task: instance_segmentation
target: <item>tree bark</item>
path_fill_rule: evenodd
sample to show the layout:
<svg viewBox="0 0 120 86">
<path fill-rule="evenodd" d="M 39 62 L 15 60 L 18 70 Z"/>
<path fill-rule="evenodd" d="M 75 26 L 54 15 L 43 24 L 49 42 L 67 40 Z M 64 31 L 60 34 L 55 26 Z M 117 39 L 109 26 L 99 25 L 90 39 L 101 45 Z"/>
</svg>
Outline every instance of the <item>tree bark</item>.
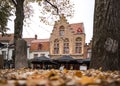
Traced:
<svg viewBox="0 0 120 86">
<path fill-rule="evenodd" d="M 27 60 L 26 59 L 27 55 L 26 51 L 27 53 L 27 48 L 25 43 L 19 40 L 22 40 L 23 24 L 24 16 L 24 0 L 12 0 L 15 6 L 16 10 L 15 15 L 16 17 L 14 21 L 14 40 L 15 48 L 14 49 L 15 51 L 13 55 L 13 60 L 15 64 L 15 68 L 17 68 L 26 67 L 27 65 Z"/>
<path fill-rule="evenodd" d="M 98 68 L 102 67 L 102 70 L 120 70 L 120 5 L 119 7 L 120 3 L 120 0 L 95 0 L 95 4 L 94 19 L 93 37 L 92 50 L 92 56 L 90 66 L 92 68 L 98 69 Z"/>
<path fill-rule="evenodd" d="M 4 63 L 3 55 L 0 54 L 0 69 L 3 69 Z"/>
<path fill-rule="evenodd" d="M 19 40 L 17 40 L 16 43 L 16 52 L 15 63 L 15 67 L 16 69 L 23 68 L 27 68 L 28 67 L 27 58 L 27 44 L 25 40 L 21 39 Z"/>
<path fill-rule="evenodd" d="M 16 0 L 16 2 L 17 2 L 15 6 L 16 8 L 16 14 L 15 12 L 16 17 L 15 22 L 14 20 L 15 24 L 14 29 L 15 27 L 14 34 L 14 41 L 16 44 L 16 40 L 23 38 L 22 37 L 23 27 L 24 13 L 24 0 Z"/>
</svg>

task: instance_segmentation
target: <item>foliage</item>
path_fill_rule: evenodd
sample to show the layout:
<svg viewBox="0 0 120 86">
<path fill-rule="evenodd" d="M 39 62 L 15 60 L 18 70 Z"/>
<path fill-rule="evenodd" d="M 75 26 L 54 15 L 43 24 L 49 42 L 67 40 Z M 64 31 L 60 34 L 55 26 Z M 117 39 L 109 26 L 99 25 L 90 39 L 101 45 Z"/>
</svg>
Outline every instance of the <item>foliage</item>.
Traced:
<svg viewBox="0 0 120 86">
<path fill-rule="evenodd" d="M 30 19 L 31 15 L 32 17 L 34 12 L 32 6 L 34 6 L 30 3 L 39 3 L 37 4 L 39 8 L 36 9 L 40 9 L 39 10 L 38 14 L 39 13 L 40 22 L 41 22 L 47 25 L 53 25 L 54 21 L 58 20 L 59 16 L 63 14 L 64 14 L 65 17 L 73 17 L 74 11 L 74 4 L 69 1 L 71 0 L 26 0 L 25 3 L 26 4 L 29 6 L 29 11 L 27 12 L 31 12 L 27 14 L 29 14 L 29 18 L 26 19 Z M 26 15 L 26 12 L 25 13 Z"/>
<path fill-rule="evenodd" d="M 12 7 L 10 5 L 9 1 L 7 0 L 0 0 L 0 31 L 4 36 L 4 33 L 8 30 L 7 25 L 7 21 L 8 23 L 9 17 L 13 14 L 11 13 Z"/>
<path fill-rule="evenodd" d="M 36 3 L 34 2 L 38 3 L 39 7 L 39 11 L 40 15 L 39 14 L 40 22 L 42 22 L 48 25 L 53 25 L 54 21 L 56 21 L 59 17 L 62 13 L 63 14 L 67 17 L 72 17 L 73 15 L 73 11 L 74 13 L 73 6 L 75 5 L 71 4 L 70 0 L 25 0 L 24 5 L 24 17 L 25 15 L 24 21 L 24 25 L 29 25 L 30 21 L 31 20 L 33 15 L 34 15 L 34 10 L 32 6 L 34 6 L 30 3 Z M 0 31 L 2 34 L 6 32 L 8 30 L 7 25 L 8 20 L 10 20 L 9 16 L 10 18 L 10 16 L 15 14 L 15 6 L 13 10 L 13 5 L 16 5 L 12 2 L 17 0 L 0 0 Z"/>
<path fill-rule="evenodd" d="M 25 4 L 24 7 L 24 26 L 29 26 L 32 16 L 33 18 L 34 10 L 31 4 L 29 3 L 27 4 Z"/>
<path fill-rule="evenodd" d="M 61 16 L 63 13 L 65 17 L 73 17 L 74 11 L 73 7 L 74 8 L 73 6 L 75 5 L 71 3 L 70 0 L 45 0 L 43 1 L 40 3 L 39 2 L 39 6 L 41 6 L 40 11 L 40 15 L 41 13 L 40 17 L 40 21 L 44 23 L 49 25 L 53 25 L 54 22 L 52 22 L 58 20 L 59 16 Z"/>
</svg>

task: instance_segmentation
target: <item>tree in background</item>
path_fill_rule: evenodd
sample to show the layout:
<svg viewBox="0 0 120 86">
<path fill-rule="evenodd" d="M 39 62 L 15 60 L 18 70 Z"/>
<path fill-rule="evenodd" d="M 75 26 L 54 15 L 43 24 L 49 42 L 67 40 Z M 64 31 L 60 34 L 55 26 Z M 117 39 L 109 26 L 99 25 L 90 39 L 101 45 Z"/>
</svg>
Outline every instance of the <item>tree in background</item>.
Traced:
<svg viewBox="0 0 120 86">
<path fill-rule="evenodd" d="M 118 0 L 95 0 L 94 22 L 93 35 L 92 52 L 91 65 L 90 63 L 91 68 L 93 68 L 97 69 L 101 67 L 104 70 L 120 70 L 120 8 L 119 4 L 120 6 L 120 1 Z"/>
<path fill-rule="evenodd" d="M 3 36 L 5 34 L 7 30 L 9 30 L 7 27 L 7 23 L 9 19 L 10 16 L 12 15 L 10 11 L 12 10 L 12 7 L 10 5 L 8 0 L 0 0 L 0 34 L 1 32 Z"/>
<path fill-rule="evenodd" d="M 23 14 L 28 12 L 29 16 L 28 14 L 27 17 L 30 17 L 29 14 L 30 16 L 29 12 L 31 12 L 31 10 L 30 9 L 26 10 L 23 8 L 31 2 L 35 2 L 40 3 L 38 4 L 44 8 L 42 9 L 48 10 L 41 13 L 45 14 L 43 15 L 47 14 L 47 12 L 51 13 L 53 16 L 56 10 L 56 14 L 57 16 L 65 13 L 68 14 L 64 16 L 71 16 L 72 12 L 73 14 L 72 8 L 70 4 L 70 1 L 68 0 L 59 0 L 61 1 L 57 0 L 8 0 L 11 1 L 7 4 L 11 4 L 8 6 L 10 6 L 14 5 L 15 9 L 15 15 L 16 17 L 14 21 L 14 39 L 15 51 L 13 57 L 14 62 L 15 60 L 15 68 L 27 67 L 27 59 L 26 61 L 27 57 L 27 49 L 25 49 L 27 45 L 24 41 L 23 39 L 22 41 L 22 35 L 23 29 L 24 19 L 26 16 L 27 15 Z M 44 19 L 46 18 L 44 17 L 39 17 L 41 18 L 41 22 L 42 21 L 47 24 L 48 23 L 46 23 L 49 18 Z M 44 5 L 40 5 L 43 3 L 45 3 Z M 23 51 L 25 52 L 20 52 L 20 50 Z M 20 44 L 23 43 L 23 45 Z M 4 26 L 6 26 L 5 24 Z M 4 2 L 5 4 L 5 1 Z M 66 10 L 67 9 L 69 10 Z"/>
<path fill-rule="evenodd" d="M 74 5 L 71 1 L 70 3 L 71 0 L 44 0 L 40 3 L 38 3 L 40 7 L 40 16 L 39 14 L 40 22 L 46 23 L 44 24 L 48 25 L 52 25 L 53 26 L 54 25 L 54 21 L 57 21 L 59 19 L 59 15 L 60 17 L 63 13 L 64 15 L 64 16 L 68 18 L 69 16 L 69 18 L 73 17 L 74 11 Z"/>
</svg>

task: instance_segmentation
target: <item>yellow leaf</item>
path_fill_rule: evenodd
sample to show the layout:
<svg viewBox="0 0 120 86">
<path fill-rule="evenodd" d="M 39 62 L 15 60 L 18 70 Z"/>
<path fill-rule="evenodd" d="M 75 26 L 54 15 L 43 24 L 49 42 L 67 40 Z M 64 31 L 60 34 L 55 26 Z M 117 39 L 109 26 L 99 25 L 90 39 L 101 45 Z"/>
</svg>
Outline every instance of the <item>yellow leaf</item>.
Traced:
<svg viewBox="0 0 120 86">
<path fill-rule="evenodd" d="M 64 68 L 63 73 L 68 73 L 68 71 L 69 70 L 65 69 Z"/>
<path fill-rule="evenodd" d="M 75 76 L 80 77 L 82 77 L 82 75 L 81 71 L 76 71 L 75 74 Z"/>
<path fill-rule="evenodd" d="M 95 78 L 92 77 L 82 76 L 80 81 L 79 82 L 83 85 L 93 83 L 95 83 Z"/>
</svg>

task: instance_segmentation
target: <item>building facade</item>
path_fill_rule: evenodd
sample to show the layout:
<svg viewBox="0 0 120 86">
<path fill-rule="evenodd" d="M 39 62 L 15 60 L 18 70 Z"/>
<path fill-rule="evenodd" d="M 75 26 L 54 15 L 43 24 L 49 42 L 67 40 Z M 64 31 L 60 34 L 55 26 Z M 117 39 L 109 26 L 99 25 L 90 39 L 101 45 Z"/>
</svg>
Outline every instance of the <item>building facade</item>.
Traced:
<svg viewBox="0 0 120 86">
<path fill-rule="evenodd" d="M 37 39 L 37 35 L 36 34 L 34 38 L 23 38 L 27 43 L 28 48 L 27 49 L 27 58 L 30 59 L 35 58 L 33 57 L 38 57 L 42 55 L 46 55 L 44 56 L 49 57 L 52 59 L 56 59 L 63 56 L 64 55 L 69 55 L 74 58 L 77 59 L 82 59 L 91 58 L 91 55 L 92 41 L 88 44 L 85 43 L 85 35 L 84 24 L 82 23 L 78 23 L 68 24 L 70 23 L 66 21 L 68 20 L 63 16 L 65 15 L 61 15 L 59 20 L 57 21 L 56 21 L 51 34 L 49 39 Z M 0 36 L 0 43 L 7 45 L 2 48 L 0 48 L 0 54 L 2 54 L 5 60 L 11 60 L 12 58 L 12 54 L 14 50 L 14 45 L 11 44 L 13 44 L 14 34 L 9 34 L 5 36 L 2 37 L 1 33 Z"/>
<path fill-rule="evenodd" d="M 14 50 L 14 44 L 13 43 L 14 39 L 14 35 L 12 32 L 11 34 L 7 34 L 3 36 L 2 35 L 1 33 L 0 36 L 0 43 L 5 46 L 1 46 L 0 49 L 0 55 L 2 55 L 4 60 L 12 60 L 12 58 Z M 28 60 L 30 57 L 29 53 L 31 44 L 31 41 L 35 40 L 35 38 L 24 38 L 24 39 L 27 43 L 27 56 Z"/>
<path fill-rule="evenodd" d="M 47 57 L 49 57 L 49 39 L 35 39 L 37 40 L 33 40 L 31 43 L 30 50 L 30 59 L 37 57 L 43 56 L 43 55 Z"/>
<path fill-rule="evenodd" d="M 12 54 L 14 49 L 13 48 L 13 44 L 12 46 L 13 42 L 14 35 L 13 34 L 9 34 L 2 36 L 0 33 L 0 43 L 4 45 L 5 46 L 1 46 L 0 49 L 0 53 L 3 57 L 4 60 L 11 60 L 12 58 Z"/>
<path fill-rule="evenodd" d="M 31 59 L 38 56 L 38 57 L 42 55 L 46 55 L 44 56 L 49 57 L 49 39 L 37 39 L 37 35 L 35 35 L 35 38 L 23 38 L 27 43 L 27 58 L 30 59 Z M 12 55 L 14 51 L 13 38 L 14 40 L 14 34 L 9 34 L 2 36 L 0 33 L 0 47 L 1 45 L 0 50 L 0 55 L 2 55 L 5 61 L 6 60 L 12 60 Z"/>
<path fill-rule="evenodd" d="M 63 14 L 62 16 L 61 14 L 60 19 L 61 20 L 56 21 L 49 39 L 50 41 L 50 55 L 49 53 L 50 58 L 55 59 L 60 57 L 64 55 L 69 55 L 76 59 L 82 59 L 84 58 L 85 40 L 85 34 L 84 27 L 83 23 L 79 23 L 69 24 Z"/>
<path fill-rule="evenodd" d="M 92 54 L 92 41 L 91 39 L 90 43 L 87 44 L 87 42 L 84 47 L 85 47 L 84 52 L 84 58 L 86 59 L 91 58 Z"/>
</svg>

